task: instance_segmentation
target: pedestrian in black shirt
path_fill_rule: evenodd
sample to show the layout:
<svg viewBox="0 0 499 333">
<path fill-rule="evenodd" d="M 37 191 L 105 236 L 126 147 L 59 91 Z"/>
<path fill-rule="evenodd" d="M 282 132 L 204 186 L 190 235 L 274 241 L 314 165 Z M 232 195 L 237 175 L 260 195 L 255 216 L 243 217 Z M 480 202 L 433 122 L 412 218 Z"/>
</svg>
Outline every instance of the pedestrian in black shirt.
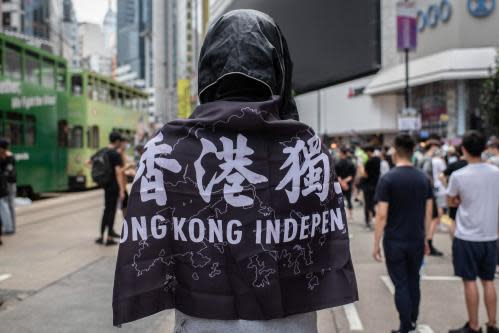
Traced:
<svg viewBox="0 0 499 333">
<path fill-rule="evenodd" d="M 433 190 L 430 182 L 426 175 L 412 165 L 411 160 L 415 143 L 409 135 L 403 134 L 396 137 L 394 158 L 396 166 L 380 179 L 376 192 L 377 208 L 373 257 L 377 262 L 382 260 L 380 244 L 383 235 L 383 245 L 388 273 L 395 287 L 395 303 L 400 319 L 400 328 L 393 332 L 407 333 L 416 329 L 416 323 L 419 314 L 420 292 L 420 270 L 424 255 L 429 253 L 429 247 L 425 236 L 432 218 L 432 205 Z"/>
<path fill-rule="evenodd" d="M 118 200 L 124 201 L 125 195 L 125 185 L 123 167 L 123 161 L 121 156 L 117 149 L 121 146 L 121 144 L 124 139 L 118 132 L 112 132 L 109 137 L 110 143 L 103 153 L 107 154 L 111 174 L 107 183 L 103 185 L 105 194 L 104 209 L 101 224 L 100 236 L 95 242 L 99 244 L 104 244 L 104 234 L 107 228 L 107 238 L 106 245 L 116 245 L 117 243 L 113 238 L 119 237 L 119 234 L 114 231 L 114 223 L 118 202 Z"/>
<path fill-rule="evenodd" d="M 461 158 L 460 149 L 455 147 L 454 151 L 456 152 L 452 154 L 453 158 L 449 158 L 447 168 L 443 171 L 442 182 L 447 186 L 450 176 L 456 171 L 466 166 L 467 166 L 468 162 Z M 449 216 L 452 220 L 456 220 L 457 207 L 449 207 Z"/>
<path fill-rule="evenodd" d="M 13 154 L 9 149 L 10 142 L 6 139 L 0 139 L 0 162 L 3 166 L 4 172 L 6 178 L 8 195 L 7 196 L 7 202 L 9 210 L 10 218 L 10 223 L 4 226 L 6 234 L 14 234 L 16 229 L 16 225 L 15 204 L 15 199 L 17 190 L 16 185 L 17 178 L 16 173 L 16 163 L 15 158 Z"/>
<path fill-rule="evenodd" d="M 353 161 L 348 156 L 348 149 L 344 147 L 340 151 L 339 156 L 339 160 L 336 164 L 335 168 L 338 179 L 342 188 L 344 197 L 346 200 L 349 213 L 349 218 L 352 218 L 353 207 L 351 199 L 353 186 L 353 181 L 355 177 L 356 171 L 356 167 Z"/>
<path fill-rule="evenodd" d="M 375 214 L 375 204 L 374 197 L 376 188 L 380 175 L 381 159 L 374 155 L 374 147 L 370 146 L 364 149 L 368 155 L 368 159 L 364 167 L 364 176 L 361 182 L 361 187 L 364 194 L 364 211 L 366 227 L 370 229 L 371 227 L 371 218 L 373 218 Z"/>
</svg>

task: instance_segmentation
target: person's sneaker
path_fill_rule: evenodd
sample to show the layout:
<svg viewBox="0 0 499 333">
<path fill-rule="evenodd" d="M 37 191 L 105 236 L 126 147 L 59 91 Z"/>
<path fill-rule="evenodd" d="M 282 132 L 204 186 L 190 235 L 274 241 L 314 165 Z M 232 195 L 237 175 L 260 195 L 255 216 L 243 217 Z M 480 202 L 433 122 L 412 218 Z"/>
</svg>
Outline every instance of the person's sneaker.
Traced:
<svg viewBox="0 0 499 333">
<path fill-rule="evenodd" d="M 462 328 L 451 330 L 449 330 L 449 333 L 481 333 L 483 332 L 481 328 L 478 329 L 480 330 L 474 330 L 469 327 L 469 323 L 466 323 Z"/>
<path fill-rule="evenodd" d="M 118 242 L 117 242 L 112 239 L 109 239 L 107 240 L 105 245 L 107 246 L 111 246 L 118 245 Z"/>
<path fill-rule="evenodd" d="M 102 245 L 104 244 L 103 238 L 101 237 L 95 240 L 96 245 L 97 244 Z"/>
<path fill-rule="evenodd" d="M 489 333 L 499 333 L 499 329 L 495 326 L 491 326 L 487 325 L 487 329 L 486 332 Z"/>
<path fill-rule="evenodd" d="M 433 247 L 430 248 L 430 254 L 428 255 L 433 256 L 439 256 L 437 257 L 443 256 L 443 253 L 435 248 Z"/>
<path fill-rule="evenodd" d="M 109 236 L 115 238 L 120 238 L 121 236 L 121 235 L 117 233 L 113 230 L 112 229 L 109 233 Z"/>
</svg>

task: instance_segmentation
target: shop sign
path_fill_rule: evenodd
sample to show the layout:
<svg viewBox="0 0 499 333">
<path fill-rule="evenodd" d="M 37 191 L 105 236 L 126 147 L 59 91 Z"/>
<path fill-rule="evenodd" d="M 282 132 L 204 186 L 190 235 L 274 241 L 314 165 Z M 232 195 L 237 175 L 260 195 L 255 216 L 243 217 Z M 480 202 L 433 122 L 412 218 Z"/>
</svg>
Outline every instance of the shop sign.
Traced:
<svg viewBox="0 0 499 333">
<path fill-rule="evenodd" d="M 448 0 L 443 0 L 438 4 L 434 4 L 430 6 L 425 10 L 419 10 L 417 14 L 418 30 L 419 32 L 423 32 L 427 28 L 435 28 L 442 23 L 447 23 L 451 19 L 452 15 L 452 3 Z"/>
<path fill-rule="evenodd" d="M 472 16 L 480 18 L 489 16 L 495 9 L 496 4 L 496 0 L 468 0 L 467 3 L 468 9 L 470 13 Z"/>
<path fill-rule="evenodd" d="M 397 46 L 399 50 L 412 50 L 416 49 L 417 45 L 417 10 L 414 2 L 398 2 L 397 5 Z"/>
</svg>

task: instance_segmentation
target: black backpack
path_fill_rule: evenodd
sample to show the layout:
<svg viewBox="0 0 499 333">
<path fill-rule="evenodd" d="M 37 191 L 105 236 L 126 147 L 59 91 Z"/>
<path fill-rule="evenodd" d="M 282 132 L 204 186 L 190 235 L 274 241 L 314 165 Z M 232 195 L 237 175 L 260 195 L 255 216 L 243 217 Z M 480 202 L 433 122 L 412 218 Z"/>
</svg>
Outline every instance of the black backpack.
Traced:
<svg viewBox="0 0 499 333">
<path fill-rule="evenodd" d="M 108 151 L 109 153 L 109 148 L 100 149 L 96 154 L 91 157 L 92 167 L 91 173 L 92 179 L 98 186 L 104 186 L 108 184 L 112 181 L 113 176 L 112 167 L 110 161 Z"/>
</svg>

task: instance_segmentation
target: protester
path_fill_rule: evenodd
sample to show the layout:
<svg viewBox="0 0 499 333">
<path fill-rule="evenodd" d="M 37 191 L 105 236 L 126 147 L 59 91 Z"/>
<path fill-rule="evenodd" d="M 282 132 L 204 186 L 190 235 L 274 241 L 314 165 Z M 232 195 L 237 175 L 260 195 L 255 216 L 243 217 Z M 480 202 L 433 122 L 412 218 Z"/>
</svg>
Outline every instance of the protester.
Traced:
<svg viewBox="0 0 499 333">
<path fill-rule="evenodd" d="M 360 185 L 364 194 L 364 209 L 365 223 L 367 228 L 371 230 L 371 220 L 375 215 L 375 206 L 374 197 L 377 184 L 380 176 L 381 160 L 379 157 L 374 155 L 375 148 L 371 146 L 369 146 L 364 149 L 368 156 L 368 158 L 364 166 L 364 176 L 362 180 Z"/>
<path fill-rule="evenodd" d="M 456 171 L 463 168 L 468 164 L 466 160 L 462 158 L 462 152 L 460 147 L 457 148 L 453 146 L 450 150 L 449 163 L 447 167 L 443 173 L 441 178 L 441 182 L 447 187 L 450 176 Z M 457 207 L 449 207 L 449 217 L 455 222 L 457 211 Z"/>
<path fill-rule="evenodd" d="M 107 148 L 102 149 L 92 157 L 92 175 L 94 179 L 104 190 L 104 210 L 101 223 L 100 237 L 94 241 L 98 244 L 113 245 L 119 244 L 112 238 L 120 237 L 120 235 L 114 231 L 114 223 L 118 200 L 123 201 L 125 198 L 125 194 L 123 166 L 123 160 L 118 150 L 124 140 L 121 134 L 117 132 L 112 132 L 109 136 L 109 144 Z M 107 239 L 104 244 L 104 235 L 107 229 Z"/>
<path fill-rule="evenodd" d="M 499 140 L 495 137 L 491 137 L 487 143 L 487 149 L 485 154 L 486 156 L 485 160 L 489 163 L 493 164 L 494 165 L 499 168 Z"/>
<path fill-rule="evenodd" d="M 2 239 L 3 231 L 3 227 L 4 221 L 8 221 L 9 217 L 9 214 L 7 214 L 8 210 L 8 206 L 5 201 L 4 198 L 8 196 L 8 192 L 7 179 L 6 175 L 4 171 L 4 164 L 0 163 L 0 246 L 3 245 Z"/>
<path fill-rule="evenodd" d="M 121 179 L 123 183 L 122 186 L 125 190 L 124 198 L 120 202 L 120 206 L 123 216 L 125 216 L 128 205 L 129 194 L 126 187 L 129 181 L 133 180 L 135 176 L 136 172 L 136 164 L 132 161 L 130 161 L 128 156 L 126 152 L 130 146 L 129 139 L 123 138 L 120 145 L 117 150 L 121 157 L 123 164 L 123 175 L 124 175 Z"/>
<path fill-rule="evenodd" d="M 440 149 L 440 141 L 436 139 L 429 139 L 426 144 L 426 152 L 425 157 L 422 162 L 422 169 L 430 179 L 434 190 L 434 196 L 433 218 L 429 233 L 429 239 L 430 255 L 435 256 L 441 256 L 444 254 L 433 246 L 433 237 L 444 213 L 444 209 L 447 207 L 445 193 L 445 188 L 440 180 L 440 176 L 446 168 L 446 164 L 442 157 L 442 153 Z"/>
<path fill-rule="evenodd" d="M 347 206 L 349 213 L 349 218 L 352 219 L 353 213 L 352 197 L 353 183 L 355 178 L 356 172 L 356 167 L 354 163 L 348 155 L 349 153 L 349 149 L 345 147 L 340 149 L 339 155 L 339 159 L 335 166 L 337 176 L 343 191 L 344 198 L 346 199 Z"/>
<path fill-rule="evenodd" d="M 453 262 L 455 274 L 462 278 L 464 284 L 466 305 L 468 314 L 468 321 L 463 328 L 448 331 L 451 333 L 463 333 L 482 332 L 478 316 L 479 302 L 479 294 L 476 280 L 478 276 L 482 282 L 484 293 L 484 299 L 488 317 L 487 328 L 487 333 L 497 333 L 496 320 L 497 296 L 494 282 L 497 257 L 497 247 L 499 212 L 499 170 L 494 166 L 483 162 L 481 156 L 486 147 L 486 139 L 482 134 L 476 131 L 470 131 L 463 136 L 462 148 L 464 159 L 468 162 L 467 166 L 455 172 L 451 175 L 447 192 L 450 206 L 458 207 L 456 219 L 456 230 L 453 245 Z"/>
<path fill-rule="evenodd" d="M 395 287 L 395 303 L 400 319 L 400 329 L 391 332 L 407 333 L 416 329 L 416 323 L 419 315 L 420 293 L 420 270 L 425 252 L 429 254 L 429 248 L 424 236 L 431 222 L 433 189 L 430 182 L 423 172 L 414 167 L 411 162 L 415 144 L 412 138 L 406 134 L 400 134 L 395 139 L 394 161 L 396 166 L 380 179 L 376 192 L 377 209 L 376 214 L 375 237 L 373 256 L 376 261 L 382 261 L 380 242 L 383 235 L 383 245 L 388 273 Z"/>
<path fill-rule="evenodd" d="M 1 185 L 2 189 L 0 191 L 0 218 L 2 221 L 3 234 L 15 234 L 15 224 L 14 220 L 15 216 L 14 204 L 15 192 L 15 160 L 12 153 L 8 149 L 9 144 L 7 140 L 0 138 L 0 161 Z M 13 194 L 14 198 L 11 198 Z M 14 189 L 12 186 L 13 183 Z"/>
<path fill-rule="evenodd" d="M 214 22 L 207 33 L 200 55 L 198 80 L 200 104 L 188 120 L 175 120 L 165 125 L 145 147 L 132 188 L 117 261 L 113 300 L 114 325 L 118 325 L 144 317 L 165 309 L 175 309 L 176 330 L 194 333 L 203 332 L 274 332 L 317 333 L 316 310 L 354 302 L 357 298 L 357 288 L 349 251 L 349 240 L 340 186 L 337 182 L 329 152 L 312 129 L 299 121 L 292 90 L 292 64 L 286 42 L 279 28 L 269 16 L 254 10 L 237 10 L 225 14 Z"/>
</svg>

